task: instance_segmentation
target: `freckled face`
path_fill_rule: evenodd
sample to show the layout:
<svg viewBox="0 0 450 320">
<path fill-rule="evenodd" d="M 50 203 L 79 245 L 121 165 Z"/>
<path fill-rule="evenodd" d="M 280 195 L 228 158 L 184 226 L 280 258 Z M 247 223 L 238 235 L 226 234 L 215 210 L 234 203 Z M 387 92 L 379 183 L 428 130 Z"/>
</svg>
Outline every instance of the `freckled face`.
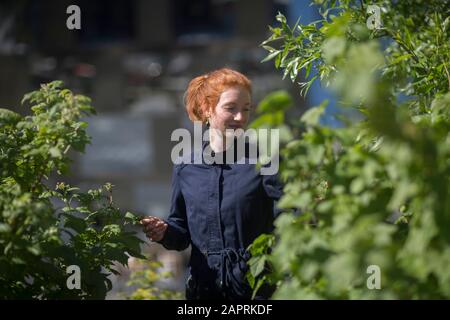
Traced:
<svg viewBox="0 0 450 320">
<path fill-rule="evenodd" d="M 249 91 L 242 87 L 238 86 L 236 87 L 232 87 L 227 89 L 221 93 L 219 100 L 214 110 L 214 112 L 210 113 L 209 119 L 211 128 L 217 129 L 224 133 L 226 129 L 244 129 L 248 121 L 251 108 L 251 97 Z"/>
</svg>

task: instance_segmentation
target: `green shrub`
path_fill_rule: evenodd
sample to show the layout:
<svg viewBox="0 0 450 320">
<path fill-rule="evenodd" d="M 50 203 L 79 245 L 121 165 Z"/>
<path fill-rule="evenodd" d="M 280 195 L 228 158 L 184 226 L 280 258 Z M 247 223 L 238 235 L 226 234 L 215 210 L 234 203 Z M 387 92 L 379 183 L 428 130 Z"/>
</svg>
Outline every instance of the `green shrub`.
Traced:
<svg viewBox="0 0 450 320">
<path fill-rule="evenodd" d="M 112 185 L 108 183 L 98 189 L 83 192 L 62 182 L 53 187 L 46 185 L 49 175 L 67 173 L 70 165 L 68 150 L 83 152 L 86 145 L 90 140 L 85 130 L 88 124 L 80 119 L 94 113 L 89 97 L 74 95 L 69 89 L 62 89 L 62 82 L 56 81 L 41 86 L 40 90 L 26 94 L 23 100 L 31 105 L 32 115 L 24 117 L 9 110 L 0 108 L 0 299 L 103 299 L 112 285 L 107 275 L 118 272 L 113 268 L 115 260 L 126 266 L 129 255 L 140 258 L 140 240 L 131 228 L 138 220 L 132 213 L 123 214 L 114 204 L 112 197 Z M 81 289 L 68 289 L 67 282 L 69 275 L 66 268 L 76 264 L 81 270 Z"/>
<path fill-rule="evenodd" d="M 290 27 L 282 14 L 276 16 L 280 26 L 271 28 L 272 36 L 262 44 L 269 53 L 267 60 L 274 59 L 275 65 L 294 81 L 301 75 L 300 90 L 304 95 L 314 80 L 334 90 L 343 109 L 361 118 L 358 122 L 341 113 L 342 128 L 324 127 L 319 120 L 326 107 L 326 102 L 307 111 L 300 120 L 283 120 L 283 128 L 288 127 L 291 140 L 282 147 L 281 177 L 285 183 L 285 194 L 278 205 L 284 208 L 297 208 L 301 215 L 286 213 L 277 218 L 275 235 L 262 235 L 251 247 L 252 257 L 249 278 L 256 291 L 261 283 L 268 281 L 279 285 L 274 298 L 305 299 L 450 299 L 450 92 L 450 55 L 449 8 L 443 1 L 371 1 L 381 9 L 382 28 L 370 30 L 365 23 L 372 16 L 365 1 L 314 1 L 321 5 L 322 19 L 317 22 Z M 380 268 L 381 289 L 370 289 L 372 264 Z M 274 268 L 271 274 L 263 274 L 267 261 Z M 266 118 L 278 111 L 260 113 Z"/>
<path fill-rule="evenodd" d="M 138 260 L 137 264 L 141 266 L 137 269 L 132 271 L 130 279 L 126 284 L 134 289 L 126 298 L 130 300 L 179 300 L 184 298 L 184 293 L 177 291 L 168 289 L 164 289 L 157 283 L 170 278 L 174 275 L 170 272 L 161 272 L 162 263 L 153 259 L 147 258 L 147 260 Z"/>
</svg>

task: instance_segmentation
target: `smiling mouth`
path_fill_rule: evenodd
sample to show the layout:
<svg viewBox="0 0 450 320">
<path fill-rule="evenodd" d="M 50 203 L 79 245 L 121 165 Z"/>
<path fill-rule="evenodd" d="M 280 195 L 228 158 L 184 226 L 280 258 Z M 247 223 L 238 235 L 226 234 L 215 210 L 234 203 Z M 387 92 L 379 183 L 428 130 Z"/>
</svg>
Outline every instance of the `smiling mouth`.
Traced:
<svg viewBox="0 0 450 320">
<path fill-rule="evenodd" d="M 226 127 L 228 128 L 226 129 L 231 129 L 235 130 L 238 129 L 242 129 L 242 126 L 238 125 L 230 125 Z"/>
</svg>

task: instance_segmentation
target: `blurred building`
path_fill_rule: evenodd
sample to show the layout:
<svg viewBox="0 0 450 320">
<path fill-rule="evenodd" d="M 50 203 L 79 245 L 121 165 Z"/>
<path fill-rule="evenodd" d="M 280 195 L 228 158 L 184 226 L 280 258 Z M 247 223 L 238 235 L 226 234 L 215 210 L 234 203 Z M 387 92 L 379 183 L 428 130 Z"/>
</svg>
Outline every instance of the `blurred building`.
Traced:
<svg viewBox="0 0 450 320">
<path fill-rule="evenodd" d="M 94 139 L 84 155 L 73 155 L 75 161 L 70 175 L 64 178 L 67 182 L 87 188 L 109 181 L 115 185 L 114 198 L 119 208 L 144 215 L 149 214 L 164 217 L 168 215 L 170 202 L 171 148 L 176 142 L 170 142 L 171 132 L 177 127 L 192 127 L 184 110 L 182 98 L 189 80 L 202 73 L 225 66 L 237 69 L 247 75 L 254 83 L 254 99 L 256 103 L 273 90 L 284 88 L 291 91 L 297 103 L 293 114 L 300 115 L 305 107 L 295 86 L 288 80 L 282 81 L 280 72 L 275 70 L 272 63 L 259 63 L 266 55 L 266 51 L 258 46 L 268 37 L 268 25 L 274 25 L 277 11 L 288 13 L 293 1 L 257 0 L 113 0 L 106 1 L 30 0 L 3 0 L 0 5 L 0 106 L 13 109 L 23 114 L 29 112 L 20 107 L 19 103 L 24 93 L 38 88 L 40 83 L 60 79 L 74 91 L 91 97 L 99 115 L 86 120 L 90 123 L 89 132 Z M 169 258 L 166 251 L 164 256 L 178 277 L 172 286 L 181 289 L 184 285 L 184 269 L 189 254 L 172 252 Z M 77 4 L 81 10 L 81 30 L 69 30 L 66 26 L 67 6 Z"/>
</svg>

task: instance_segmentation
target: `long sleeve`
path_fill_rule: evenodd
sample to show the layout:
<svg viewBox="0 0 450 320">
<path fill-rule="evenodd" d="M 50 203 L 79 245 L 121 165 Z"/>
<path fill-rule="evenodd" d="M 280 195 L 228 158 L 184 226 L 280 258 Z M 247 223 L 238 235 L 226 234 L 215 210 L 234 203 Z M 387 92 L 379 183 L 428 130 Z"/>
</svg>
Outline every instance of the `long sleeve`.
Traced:
<svg viewBox="0 0 450 320">
<path fill-rule="evenodd" d="M 159 243 L 169 250 L 176 250 L 180 251 L 186 249 L 190 243 L 190 236 L 187 222 L 185 201 L 180 188 L 179 179 L 180 179 L 179 174 L 180 165 L 174 165 L 172 177 L 172 186 L 171 207 L 169 217 L 164 221 L 169 225 L 163 239 Z"/>
<path fill-rule="evenodd" d="M 284 210 L 282 210 L 277 207 L 277 203 L 282 196 L 283 194 L 283 184 L 281 183 L 277 174 L 273 175 L 263 175 L 262 177 L 263 181 L 262 181 L 264 189 L 268 197 L 272 199 L 274 203 L 274 207 L 273 210 L 274 214 L 274 218 L 278 217 L 278 216 Z"/>
<path fill-rule="evenodd" d="M 300 215 L 301 211 L 297 208 L 285 209 L 281 209 L 276 206 L 279 200 L 283 195 L 283 190 L 284 186 L 280 180 L 278 174 L 273 175 L 267 175 L 263 176 L 263 186 L 267 195 L 274 201 L 274 206 L 273 210 L 274 214 L 274 218 L 277 218 L 282 212 L 286 212 L 291 211 L 295 215 Z"/>
</svg>

